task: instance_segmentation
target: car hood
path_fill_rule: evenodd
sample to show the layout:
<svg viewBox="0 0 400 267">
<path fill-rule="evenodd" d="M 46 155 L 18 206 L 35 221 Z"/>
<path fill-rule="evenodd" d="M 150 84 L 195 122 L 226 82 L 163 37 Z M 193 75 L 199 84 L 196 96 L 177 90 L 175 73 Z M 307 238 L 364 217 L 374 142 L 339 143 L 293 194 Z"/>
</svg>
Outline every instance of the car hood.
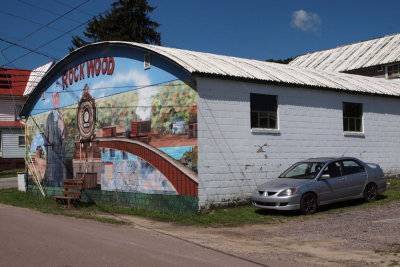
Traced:
<svg viewBox="0 0 400 267">
<path fill-rule="evenodd" d="M 258 185 L 258 190 L 263 191 L 277 191 L 292 187 L 296 188 L 300 186 L 308 184 L 314 180 L 306 179 L 301 179 L 281 178 L 277 178 L 269 181 L 259 186 Z"/>
</svg>

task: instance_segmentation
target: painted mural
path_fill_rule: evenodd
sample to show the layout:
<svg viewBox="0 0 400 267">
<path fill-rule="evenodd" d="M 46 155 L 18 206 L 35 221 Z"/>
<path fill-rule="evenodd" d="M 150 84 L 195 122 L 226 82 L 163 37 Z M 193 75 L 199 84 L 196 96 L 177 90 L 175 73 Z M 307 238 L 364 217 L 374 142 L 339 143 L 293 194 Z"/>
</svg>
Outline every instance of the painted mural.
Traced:
<svg viewBox="0 0 400 267">
<path fill-rule="evenodd" d="M 27 136 L 27 157 L 29 161 L 30 177 L 36 177 L 42 185 L 49 187 L 61 187 L 65 178 L 83 178 L 87 188 L 109 191 L 134 192 L 150 194 L 176 194 L 197 195 L 197 94 L 194 82 L 189 79 L 179 79 L 170 73 L 154 66 L 147 70 L 143 69 L 143 62 L 123 57 L 105 57 L 82 62 L 66 71 L 46 90 L 31 112 L 26 124 Z"/>
</svg>

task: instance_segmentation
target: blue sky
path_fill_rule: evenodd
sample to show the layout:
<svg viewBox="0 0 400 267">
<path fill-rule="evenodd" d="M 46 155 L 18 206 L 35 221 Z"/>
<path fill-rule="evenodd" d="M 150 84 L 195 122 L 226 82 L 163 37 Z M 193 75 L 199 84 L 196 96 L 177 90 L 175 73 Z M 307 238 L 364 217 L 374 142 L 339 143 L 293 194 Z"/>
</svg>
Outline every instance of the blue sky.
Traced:
<svg viewBox="0 0 400 267">
<path fill-rule="evenodd" d="M 366 40 L 400 32 L 399 15 L 400 1 L 389 0 L 384 2 L 365 0 L 334 0 L 297 1 L 243 0 L 149 0 L 149 4 L 158 8 L 151 14 L 151 18 L 162 25 L 159 29 L 162 39 L 162 44 L 165 46 L 226 55 L 263 60 L 272 58 L 277 59 L 291 57 L 313 51 L 330 48 L 345 44 Z M 85 22 L 95 15 L 108 9 L 113 1 L 99 0 L 41 0 L 37 1 L 25 0 L 2 0 L 2 7 L 0 11 L 0 39 L 0 66 L 31 69 L 44 64 L 52 60 L 49 56 L 59 60 L 68 54 L 72 34 L 80 36 L 85 27 Z M 30 53 L 27 49 L 34 50 L 42 54 Z M 80 6 L 72 12 L 70 8 Z M 9 49 L 10 44 L 5 42 L 15 43 Z M 57 19 L 60 15 L 64 15 L 61 19 Z"/>
</svg>

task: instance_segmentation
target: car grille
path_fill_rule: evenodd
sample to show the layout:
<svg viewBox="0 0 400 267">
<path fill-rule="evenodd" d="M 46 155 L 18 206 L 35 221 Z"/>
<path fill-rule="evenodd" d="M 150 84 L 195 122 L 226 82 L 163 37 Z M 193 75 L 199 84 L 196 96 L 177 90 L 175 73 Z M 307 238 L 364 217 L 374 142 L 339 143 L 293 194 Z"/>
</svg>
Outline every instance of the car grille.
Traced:
<svg viewBox="0 0 400 267">
<path fill-rule="evenodd" d="M 278 206 L 282 207 L 283 206 L 287 206 L 288 204 L 288 202 L 274 203 L 276 202 L 265 202 L 253 201 L 253 204 L 257 204 L 256 205 L 269 207 L 274 206 Z"/>
<path fill-rule="evenodd" d="M 263 202 L 255 201 L 252 203 L 254 203 L 260 206 L 274 206 L 277 204 L 274 202 Z"/>
<path fill-rule="evenodd" d="M 271 196 L 276 194 L 277 192 L 264 191 L 258 191 L 260 195 L 264 195 L 265 192 L 266 192 L 268 196 Z"/>
</svg>

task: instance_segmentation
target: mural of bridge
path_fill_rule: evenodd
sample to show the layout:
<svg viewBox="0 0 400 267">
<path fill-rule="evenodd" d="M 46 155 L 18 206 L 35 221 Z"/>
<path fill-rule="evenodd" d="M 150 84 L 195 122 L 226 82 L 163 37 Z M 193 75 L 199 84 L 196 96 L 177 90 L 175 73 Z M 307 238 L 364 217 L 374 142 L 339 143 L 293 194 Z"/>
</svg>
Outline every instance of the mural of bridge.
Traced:
<svg viewBox="0 0 400 267">
<path fill-rule="evenodd" d="M 126 138 L 102 137 L 97 137 L 96 140 L 97 146 L 101 148 L 109 148 L 127 152 L 137 156 L 146 161 L 163 174 L 175 188 L 179 195 L 187 195 L 198 196 L 198 174 L 160 150 L 143 142 Z"/>
</svg>

